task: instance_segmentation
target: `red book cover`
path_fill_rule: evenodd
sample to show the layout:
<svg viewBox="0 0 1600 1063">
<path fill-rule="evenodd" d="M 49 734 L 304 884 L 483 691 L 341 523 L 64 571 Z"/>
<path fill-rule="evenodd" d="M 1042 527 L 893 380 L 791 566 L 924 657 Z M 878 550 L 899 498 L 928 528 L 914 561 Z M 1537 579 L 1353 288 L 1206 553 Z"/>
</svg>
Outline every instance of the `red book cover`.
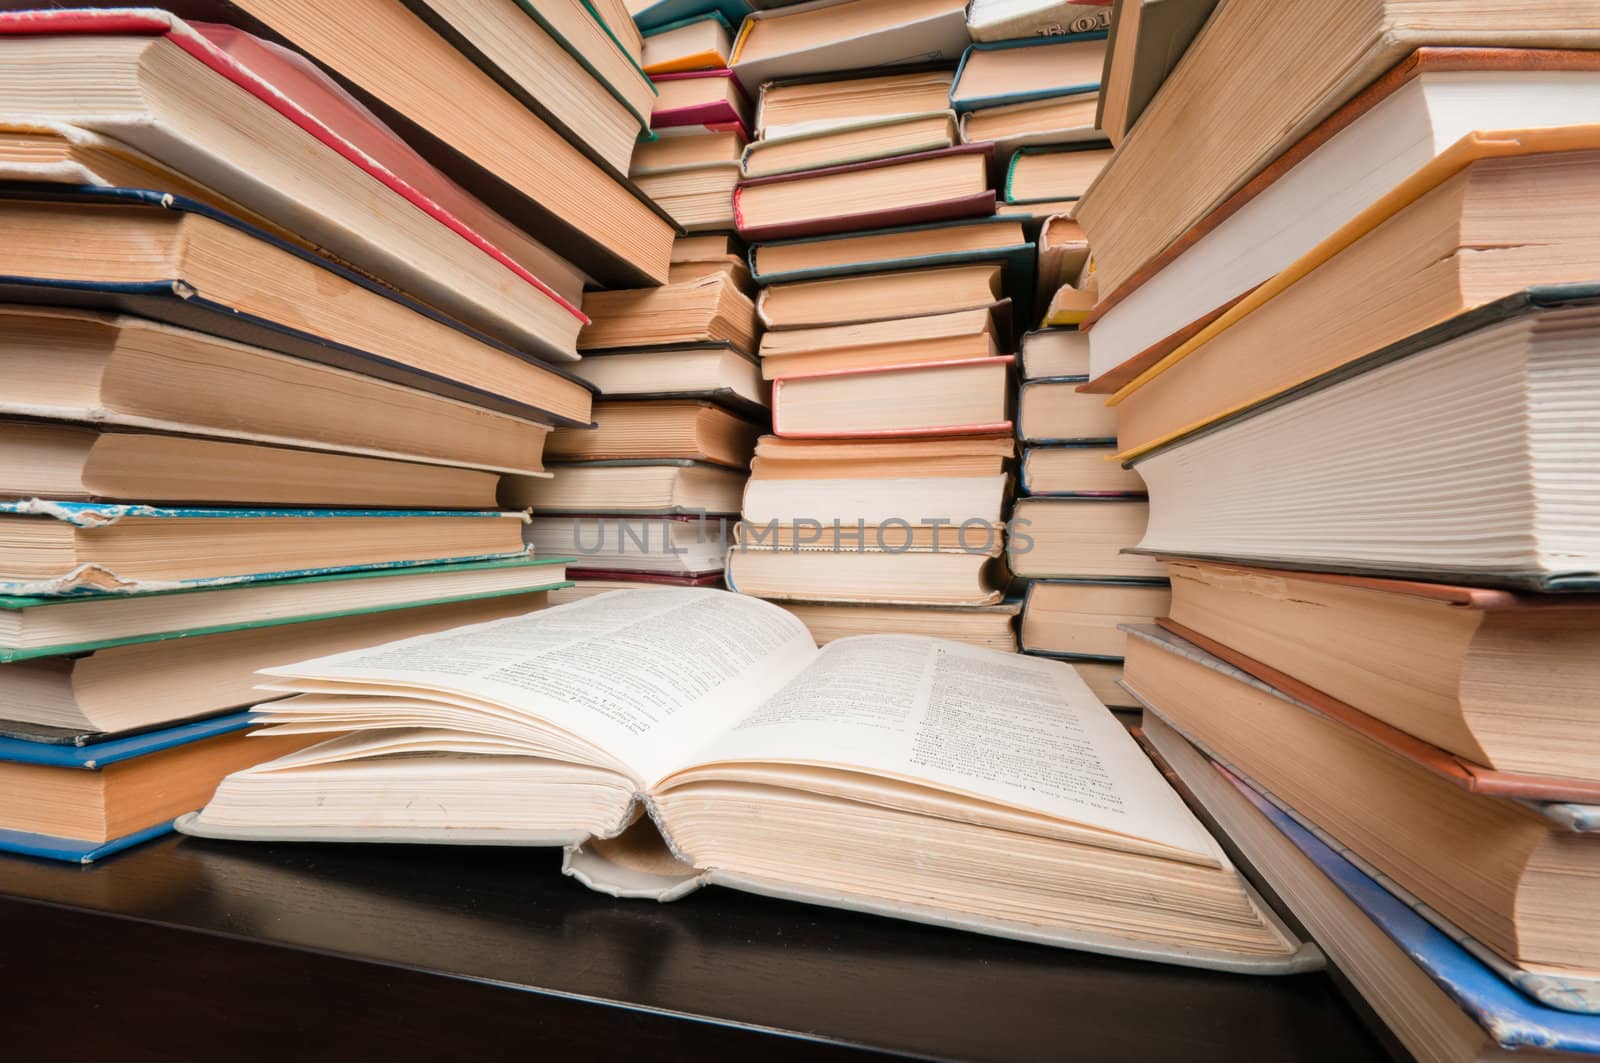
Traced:
<svg viewBox="0 0 1600 1063">
<path fill-rule="evenodd" d="M 930 370 L 946 370 L 975 365 L 1014 364 L 1014 355 L 905 364 L 896 366 L 843 369 L 779 377 L 772 382 L 773 434 L 788 439 L 878 438 L 909 438 L 929 436 L 1012 434 L 1014 424 L 1009 420 L 991 423 L 945 426 L 838 432 L 794 431 L 785 429 L 782 423 L 782 396 L 784 384 L 791 382 L 824 378 L 858 378 L 870 375 L 896 374 Z"/>
<path fill-rule="evenodd" d="M 417 208 L 472 244 L 586 324 L 587 316 L 471 226 L 468 219 L 484 210 L 302 56 L 226 25 L 187 22 L 156 8 L 101 9 L 59 9 L 0 12 L 0 35 L 92 34 L 166 37 L 182 50 L 259 99 Z"/>
<path fill-rule="evenodd" d="M 858 230 L 891 228 L 994 214 L 996 201 L 992 175 L 989 188 L 958 198 L 889 209 L 871 210 L 765 225 L 747 223 L 742 207 L 742 196 L 746 189 L 774 184 L 799 182 L 823 176 L 888 168 L 947 155 L 982 154 L 992 162 L 993 144 L 975 143 L 884 159 L 744 180 L 735 188 L 733 205 L 737 230 L 746 240 L 761 242 L 832 234 Z"/>
<path fill-rule="evenodd" d="M 657 86 L 688 83 L 705 86 L 707 96 L 716 96 L 704 102 L 681 106 L 658 107 L 651 112 L 650 127 L 655 130 L 685 126 L 733 126 L 748 140 L 748 128 L 751 121 L 752 108 L 748 98 L 730 69 L 694 71 L 655 75 L 651 79 Z M 734 100 L 727 99 L 731 92 Z"/>
</svg>

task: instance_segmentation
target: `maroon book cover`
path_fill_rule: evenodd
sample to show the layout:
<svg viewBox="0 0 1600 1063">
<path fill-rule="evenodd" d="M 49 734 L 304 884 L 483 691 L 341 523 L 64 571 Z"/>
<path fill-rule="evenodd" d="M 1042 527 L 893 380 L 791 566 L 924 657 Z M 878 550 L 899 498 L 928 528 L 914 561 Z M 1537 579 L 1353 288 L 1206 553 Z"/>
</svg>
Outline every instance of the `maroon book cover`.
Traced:
<svg viewBox="0 0 1600 1063">
<path fill-rule="evenodd" d="M 741 182 L 735 189 L 733 202 L 736 227 L 740 235 L 749 241 L 765 241 L 827 235 L 858 230 L 891 228 L 994 214 L 996 202 L 994 173 L 989 175 L 989 187 L 960 197 L 888 209 L 864 210 L 771 224 L 751 224 L 746 222 L 742 202 L 745 189 L 783 183 L 794 183 L 830 175 L 890 168 L 948 155 L 982 154 L 988 162 L 988 170 L 993 168 L 993 144 L 974 143 L 890 158 L 750 179 Z"/>
</svg>

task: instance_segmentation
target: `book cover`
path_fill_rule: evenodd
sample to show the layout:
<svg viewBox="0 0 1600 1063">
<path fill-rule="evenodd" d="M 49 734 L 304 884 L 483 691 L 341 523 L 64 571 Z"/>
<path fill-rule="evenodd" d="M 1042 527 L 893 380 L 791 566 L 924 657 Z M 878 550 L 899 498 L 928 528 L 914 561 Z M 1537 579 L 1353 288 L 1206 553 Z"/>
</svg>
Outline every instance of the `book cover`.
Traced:
<svg viewBox="0 0 1600 1063">
<path fill-rule="evenodd" d="M 652 77 L 666 74 L 708 69 L 725 68 L 728 57 L 710 50 L 682 56 L 665 62 L 652 64 L 644 68 L 646 73 Z M 643 30 L 642 37 L 647 41 L 651 37 L 702 22 L 716 22 L 731 40 L 735 31 L 724 14 L 718 10 L 713 10 Z"/>
<path fill-rule="evenodd" d="M 990 20 L 982 9 L 988 6 L 980 0 L 972 0 L 968 9 L 969 30 L 974 41 L 991 42 L 1038 36 L 1073 34 L 1107 30 L 1112 24 L 1112 0 L 1034 0 L 1024 5 L 1000 5 L 1004 7 L 1022 7 L 1021 12 Z"/>
<path fill-rule="evenodd" d="M 963 52 L 951 90 L 951 106 L 956 113 L 964 115 L 970 111 L 1010 104 L 1030 102 L 1058 97 L 1099 92 L 1100 81 L 1033 90 L 1003 93 L 957 101 L 956 97 L 969 60 L 974 53 L 1056 45 L 1078 41 L 1106 40 L 1106 31 L 1096 31 L 981 43 L 974 43 Z"/>
<path fill-rule="evenodd" d="M 559 425 L 588 425 L 462 383 L 446 380 L 371 352 L 304 331 L 284 321 L 256 316 L 211 298 L 180 276 L 153 282 L 91 281 L 0 274 L 0 300 L 28 304 L 44 304 L 124 313 L 203 332 L 408 386 L 512 415 Z M 408 296 L 198 201 L 153 190 L 88 186 L 36 186 L 0 186 L 0 199 L 82 204 L 86 207 L 111 205 L 192 214 L 225 225 L 428 318 L 463 333 L 478 342 L 525 361 L 594 392 L 593 387 L 567 371 L 473 329 Z"/>
<path fill-rule="evenodd" d="M 719 14 L 728 25 L 737 26 L 753 10 L 747 0 L 658 0 L 632 13 L 634 20 L 641 31 L 648 33 L 673 23 L 712 13 Z"/>
<path fill-rule="evenodd" d="M 147 629 L 114 637 L 30 645 L 10 645 L 0 642 L 0 664 L 47 657 L 85 654 L 117 646 L 330 619 L 556 589 L 568 585 L 563 570 L 570 558 L 520 556 L 508 559 L 390 567 L 293 576 L 272 580 L 274 587 L 285 588 L 404 576 L 438 577 L 439 590 L 406 600 L 365 607 L 302 612 L 232 622 L 180 628 L 162 627 L 158 621 Z M 124 594 L 53 597 L 0 594 L 0 612 L 27 615 L 64 607 L 76 609 L 95 604 L 108 609 L 132 607 L 175 594 L 203 595 L 229 592 L 228 585 L 191 588 L 135 591 Z M 468 594 L 450 591 L 449 577 L 478 572 L 529 568 L 529 581 L 516 586 Z"/>
<path fill-rule="evenodd" d="M 455 520 L 526 520 L 522 512 L 422 510 L 246 509 L 158 507 L 143 505 L 30 500 L 0 501 L 0 514 L 57 520 L 80 529 L 104 529 L 126 519 L 151 520 L 309 520 L 443 518 Z M 140 590 L 154 591 L 226 586 L 347 571 L 382 569 L 397 570 L 455 562 L 499 560 L 526 556 L 527 547 L 515 552 L 486 555 L 394 561 L 306 570 L 290 570 L 176 580 L 129 580 L 98 564 L 83 564 L 65 576 L 47 579 L 0 580 L 0 595 L 23 597 L 64 597 L 121 595 Z"/>
<path fill-rule="evenodd" d="M 245 729 L 255 722 L 250 711 L 227 713 L 154 730 L 79 744 L 31 740 L 11 735 L 0 734 L 0 761 L 84 770 L 97 770 L 125 760 L 196 741 Z M 6 724 L 5 729 L 12 730 L 13 725 Z"/>
<path fill-rule="evenodd" d="M 748 97 L 729 69 L 697 70 L 654 75 L 652 80 L 657 83 L 687 80 L 721 80 L 731 84 L 743 105 L 742 109 L 724 99 L 713 103 L 655 110 L 650 119 L 652 128 L 694 127 L 714 130 L 731 128 L 748 141 L 748 117 L 751 107 Z"/>
<path fill-rule="evenodd" d="M 744 180 L 735 189 L 733 202 L 736 225 L 740 236 L 749 241 L 761 242 L 875 229 L 892 229 L 963 218 L 992 216 L 995 212 L 996 197 L 993 188 L 948 200 L 882 210 L 873 210 L 766 225 L 747 225 L 741 209 L 742 192 L 749 187 L 799 181 L 820 176 L 867 171 L 945 155 L 982 153 L 992 161 L 991 144 L 960 144 L 954 147 L 899 157 Z"/>
<path fill-rule="evenodd" d="M 810 46 L 752 61 L 744 61 L 740 56 L 753 28 L 762 21 L 834 7 L 854 0 L 812 0 L 812 2 L 757 11 L 745 18 L 734 44 L 730 66 L 747 90 L 753 90 L 765 82 L 819 71 L 874 67 L 892 67 L 937 61 L 955 62 L 970 42 L 963 7 L 957 6 L 945 11 L 900 24 L 884 32 L 870 32 L 842 41 Z"/>
<path fill-rule="evenodd" d="M 1053 202 L 1057 197 L 1038 199 L 1017 199 L 1013 197 L 1012 184 L 1019 161 L 1027 155 L 1050 154 L 1105 149 L 1109 147 L 1104 141 L 1096 139 L 1066 144 L 1034 145 L 1021 147 L 1011 155 L 1005 169 L 1001 190 L 1004 199 L 1007 204 L 1024 204 Z M 1065 197 L 1070 200 L 1078 197 Z"/>
</svg>

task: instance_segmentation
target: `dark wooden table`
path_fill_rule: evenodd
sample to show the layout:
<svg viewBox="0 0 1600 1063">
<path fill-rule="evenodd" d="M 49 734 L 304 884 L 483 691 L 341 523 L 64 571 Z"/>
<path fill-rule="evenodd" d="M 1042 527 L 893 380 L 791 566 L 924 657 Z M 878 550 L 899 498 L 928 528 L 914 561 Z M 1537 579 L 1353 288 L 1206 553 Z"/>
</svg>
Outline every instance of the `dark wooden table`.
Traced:
<svg viewBox="0 0 1600 1063">
<path fill-rule="evenodd" d="M 544 850 L 232 844 L 170 837 L 86 868 L 0 857 L 0 1021 L 6 1059 L 273 1059 L 288 1063 L 312 1059 L 620 1058 L 785 1059 L 852 1055 L 985 1060 L 1363 1060 L 1384 1058 L 1382 1049 L 1324 974 L 1271 979 L 1222 975 L 1079 954 L 712 890 L 667 905 L 602 897 L 559 875 L 557 854 Z"/>
</svg>

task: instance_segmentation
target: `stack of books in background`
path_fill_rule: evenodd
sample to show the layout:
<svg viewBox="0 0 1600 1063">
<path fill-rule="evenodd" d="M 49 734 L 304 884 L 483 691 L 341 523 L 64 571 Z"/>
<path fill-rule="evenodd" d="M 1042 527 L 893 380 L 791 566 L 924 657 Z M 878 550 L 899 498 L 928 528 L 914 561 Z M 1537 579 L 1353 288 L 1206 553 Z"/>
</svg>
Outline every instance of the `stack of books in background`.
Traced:
<svg viewBox="0 0 1600 1063">
<path fill-rule="evenodd" d="M 280 0 L 249 0 L 226 9 L 239 25 L 191 25 L 160 10 L 20 12 L 0 16 L 0 263 L 6 306 L 0 308 L 0 718 L 0 848 L 86 861 L 165 830 L 175 815 L 200 807 L 223 774 L 307 743 L 297 735 L 245 740 L 258 668 L 540 608 L 564 579 L 561 561 L 536 561 L 524 543 L 525 508 L 539 494 L 547 435 L 590 425 L 593 385 L 552 364 L 575 360 L 586 283 L 634 287 L 668 280 L 673 223 L 622 176 L 649 115 L 650 87 L 627 48 L 581 4 L 427 4 L 424 12 L 387 0 L 365 0 L 314 12 Z"/>
<path fill-rule="evenodd" d="M 557 602 L 648 583 L 721 587 L 724 559 L 739 512 L 756 440 L 768 425 L 767 389 L 753 355 L 761 336 L 753 302 L 744 291 L 749 276 L 727 233 L 682 237 L 674 247 L 671 283 L 660 287 L 591 293 L 586 303 L 591 320 L 577 339 L 584 356 L 574 370 L 600 391 L 594 411 L 595 428 L 561 428 L 552 434 L 547 447 L 552 477 L 535 496 L 529 536 L 541 552 L 572 557 L 575 586 L 556 593 Z"/>
<path fill-rule="evenodd" d="M 1409 1052 L 1426 1059 L 1495 1059 L 1516 1048 L 1555 1054 L 1600 1052 L 1600 934 L 1592 910 L 1600 888 L 1600 482 L 1600 123 L 1600 3 L 1504 3 L 1492 11 L 1384 0 L 1233 0 L 1191 5 L 1203 30 L 1118 139 L 1121 147 L 1076 211 L 1095 253 L 1101 301 L 1088 325 L 1093 397 L 1111 396 L 1121 459 L 1150 491 L 1150 515 L 1138 551 L 1170 560 L 1172 606 L 1159 623 L 1127 626 L 1126 687 L 1145 707 L 1143 733 L 1179 783 L 1333 958 Z M 1128 27 L 1171 3 L 1123 1 L 1113 41 L 1131 45 Z M 1107 98 L 1138 95 L 1117 81 L 1115 45 Z"/>
<path fill-rule="evenodd" d="M 1012 331 L 1020 311 L 1011 294 L 1033 296 L 1033 248 L 1022 218 L 996 216 L 991 145 L 963 143 L 949 99 L 956 64 L 969 45 L 962 3 L 925 4 L 914 10 L 850 0 L 771 9 L 748 17 L 734 47 L 732 69 L 756 99 L 755 138 L 745 152 L 733 211 L 742 236 L 750 242 L 759 316 L 767 329 L 760 346 L 762 375 L 773 384 L 773 433 L 758 444 L 738 541 L 728 554 L 729 586 L 784 603 L 807 622 L 820 642 L 852 634 L 888 631 L 940 635 L 1013 650 L 1015 606 L 1002 603 L 1009 582 L 1000 563 L 1015 447 L 1011 416 Z M 886 53 L 944 60 L 938 67 L 873 68 Z"/>
</svg>

